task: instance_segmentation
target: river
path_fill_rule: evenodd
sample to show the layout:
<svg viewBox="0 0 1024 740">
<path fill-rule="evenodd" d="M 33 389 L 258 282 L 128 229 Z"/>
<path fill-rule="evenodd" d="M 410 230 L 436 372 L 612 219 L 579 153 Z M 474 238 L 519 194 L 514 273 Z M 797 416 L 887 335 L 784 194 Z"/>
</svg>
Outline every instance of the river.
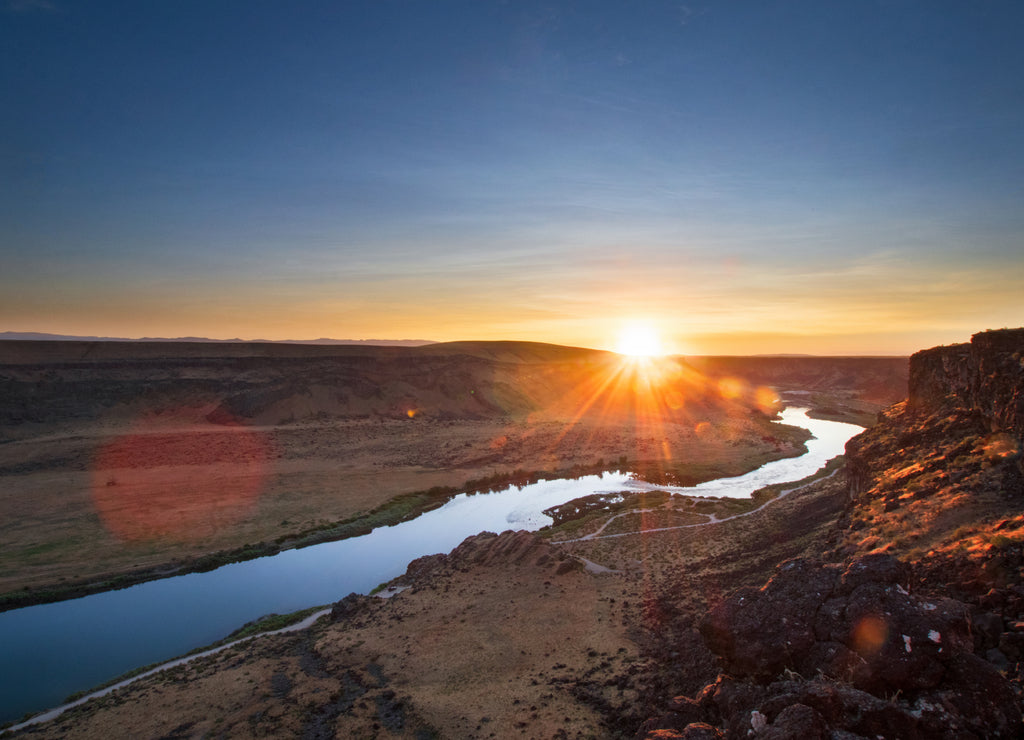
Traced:
<svg viewBox="0 0 1024 740">
<path fill-rule="evenodd" d="M 283 552 L 273 556 L 223 566 L 213 571 L 166 578 L 115 591 L 0 613 L 0 673 L 4 686 L 0 699 L 0 724 L 58 704 L 71 693 L 92 687 L 137 667 L 166 660 L 222 638 L 241 625 L 269 613 L 286 613 L 337 600 L 351 592 L 364 593 L 404 572 L 408 562 L 423 555 L 450 551 L 467 537 L 483 531 L 536 530 L 552 522 L 543 510 L 589 494 L 644 490 L 666 490 L 690 495 L 744 497 L 766 484 L 799 480 L 813 473 L 829 459 L 843 453 L 845 441 L 863 429 L 856 425 L 807 418 L 806 409 L 788 408 L 783 411 L 783 423 L 809 428 L 813 435 L 803 456 L 770 462 L 748 474 L 686 488 L 655 485 L 631 479 L 628 473 L 609 472 L 572 479 L 548 480 L 491 493 L 456 496 L 445 505 L 399 525 L 379 528 L 364 536 Z"/>
</svg>

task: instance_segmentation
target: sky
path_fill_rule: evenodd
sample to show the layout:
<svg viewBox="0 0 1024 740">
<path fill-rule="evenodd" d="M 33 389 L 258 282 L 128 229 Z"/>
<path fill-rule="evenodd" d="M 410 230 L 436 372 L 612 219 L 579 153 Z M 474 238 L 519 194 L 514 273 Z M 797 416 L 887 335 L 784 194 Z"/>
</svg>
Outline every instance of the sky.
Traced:
<svg viewBox="0 0 1024 740">
<path fill-rule="evenodd" d="M 666 350 L 694 354 L 906 354 L 928 346 L 969 340 L 973 332 L 1024 324 L 1024 5 L 1017 0 L 798 0 L 525 2 L 490 0 L 350 0 L 346 2 L 0 0 L 0 330 L 135 337 L 533 340 L 611 349 L 624 325 L 645 325 L 660 333 Z"/>
</svg>

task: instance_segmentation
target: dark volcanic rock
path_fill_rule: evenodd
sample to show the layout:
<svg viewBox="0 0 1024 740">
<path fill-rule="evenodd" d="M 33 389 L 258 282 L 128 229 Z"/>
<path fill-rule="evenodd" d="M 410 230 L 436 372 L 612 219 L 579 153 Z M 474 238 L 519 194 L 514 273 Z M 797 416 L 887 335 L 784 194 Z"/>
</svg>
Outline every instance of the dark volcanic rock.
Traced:
<svg viewBox="0 0 1024 740">
<path fill-rule="evenodd" d="M 337 602 L 333 606 L 330 617 L 332 621 L 340 621 L 349 619 L 361 613 L 366 607 L 367 597 L 353 592 Z"/>
<path fill-rule="evenodd" d="M 706 723 L 701 722 L 691 724 L 681 729 L 671 729 L 659 728 L 646 730 L 636 736 L 642 740 L 722 740 L 725 736 L 723 732 L 717 728 Z"/>
<path fill-rule="evenodd" d="M 637 734 L 637 738 L 686 737 L 691 728 L 715 728 L 722 734 L 697 736 L 735 738 L 834 738 L 879 737 L 929 740 L 935 738 L 1019 737 L 1022 729 L 1015 699 L 1004 679 L 983 661 L 970 655 L 961 654 L 951 662 L 951 680 L 948 687 L 929 692 L 901 694 L 883 697 L 825 678 L 782 680 L 763 685 L 722 675 L 713 685 L 712 706 L 702 708 L 705 719 L 697 719 L 680 728 L 681 715 L 667 715 L 647 721 Z M 658 735 L 653 732 L 675 732 L 679 735 Z"/>
<path fill-rule="evenodd" d="M 819 712 L 805 704 L 793 703 L 781 711 L 769 727 L 760 733 L 759 737 L 771 740 L 789 740 L 793 738 L 800 738 L 804 740 L 826 740 L 829 736 L 829 730 L 826 722 Z"/>
<path fill-rule="evenodd" d="M 888 555 L 880 553 L 873 553 L 861 557 L 851 563 L 842 574 L 840 586 L 843 593 L 850 593 L 862 585 L 870 583 L 893 584 L 907 586 L 910 581 L 910 568 L 904 563 Z"/>
<path fill-rule="evenodd" d="M 701 625 L 701 632 L 711 650 L 723 657 L 728 670 L 737 674 L 767 678 L 776 675 L 786 668 L 796 668 L 799 660 L 815 643 L 814 621 L 819 605 L 831 595 L 839 576 L 837 569 L 803 560 L 792 560 L 783 564 L 769 583 L 760 590 L 741 589 L 713 610 Z"/>
<path fill-rule="evenodd" d="M 719 740 L 725 736 L 719 729 L 705 723 L 694 723 L 689 725 L 681 732 L 680 737 L 684 740 Z"/>
<path fill-rule="evenodd" d="M 484 532 L 467 538 L 448 556 L 449 562 L 456 566 L 481 565 L 485 566 L 510 564 L 550 570 L 555 575 L 562 575 L 583 567 L 574 558 L 535 534 L 525 531 L 507 531 L 499 535 L 489 532 Z"/>
<path fill-rule="evenodd" d="M 439 553 L 425 556 L 415 559 L 408 564 L 405 576 L 401 580 L 410 584 L 415 584 L 443 568 L 448 562 L 448 555 Z"/>
<path fill-rule="evenodd" d="M 700 628 L 710 648 L 722 657 L 726 670 L 735 675 L 767 680 L 789 669 L 806 676 L 820 674 L 852 682 L 853 686 L 875 692 L 931 688 L 941 682 L 947 657 L 973 648 L 966 606 L 948 599 L 920 599 L 907 592 L 908 568 L 891 556 L 877 554 L 858 558 L 842 572 L 840 566 L 805 560 L 792 560 L 781 565 L 771 580 L 761 590 L 741 589 L 710 612 Z"/>
<path fill-rule="evenodd" d="M 724 728 L 726 737 L 825 738 L 838 730 L 868 737 L 1015 737 L 1022 728 L 1019 707 L 1007 680 L 990 664 L 974 656 L 968 606 L 948 598 L 922 598 L 908 592 L 909 567 L 889 556 L 875 553 L 842 566 L 806 560 L 786 561 L 761 590 L 741 589 L 712 610 L 701 625 L 702 634 L 731 675 L 722 677 L 695 699 L 675 698 L 671 712 L 645 725 L 638 737 L 660 728 L 682 731 L 699 721 Z"/>
</svg>

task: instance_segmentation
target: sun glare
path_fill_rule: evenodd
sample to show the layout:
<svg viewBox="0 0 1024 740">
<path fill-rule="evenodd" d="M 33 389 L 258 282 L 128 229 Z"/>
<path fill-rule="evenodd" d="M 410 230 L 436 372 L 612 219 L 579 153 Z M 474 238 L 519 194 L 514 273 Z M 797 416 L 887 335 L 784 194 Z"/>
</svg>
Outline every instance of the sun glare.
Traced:
<svg viewBox="0 0 1024 740">
<path fill-rule="evenodd" d="M 648 325 L 634 324 L 626 327 L 620 332 L 617 342 L 616 351 L 621 354 L 636 357 L 649 357 L 663 354 L 662 344 L 656 331 Z"/>
</svg>

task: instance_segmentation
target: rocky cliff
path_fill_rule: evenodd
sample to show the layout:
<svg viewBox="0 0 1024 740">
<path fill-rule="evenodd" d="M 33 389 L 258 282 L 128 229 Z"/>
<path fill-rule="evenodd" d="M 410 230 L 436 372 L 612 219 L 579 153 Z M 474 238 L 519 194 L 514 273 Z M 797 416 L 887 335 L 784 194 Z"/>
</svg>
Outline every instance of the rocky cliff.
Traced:
<svg viewBox="0 0 1024 740">
<path fill-rule="evenodd" d="M 960 483 L 963 490 L 1004 489 L 1017 487 L 1013 480 L 980 483 L 975 479 L 978 472 L 1001 473 L 998 463 L 1013 465 L 1024 474 L 1020 452 L 1024 438 L 1024 329 L 1005 329 L 975 334 L 970 343 L 938 347 L 917 352 L 909 359 L 908 400 L 882 413 L 878 427 L 851 440 L 847 447 L 847 473 L 853 500 L 879 484 L 891 510 L 898 507 L 896 501 L 923 497 L 922 492 Z M 918 467 L 897 465 L 898 459 L 918 461 Z M 934 475 L 927 476 L 923 468 L 931 468 Z"/>
<path fill-rule="evenodd" d="M 637 738 L 1020 737 L 1024 671 L 1024 357 L 1024 329 L 981 332 L 970 343 L 921 351 L 910 357 L 908 399 L 880 414 L 878 424 L 847 443 L 848 502 L 827 540 L 823 559 L 796 559 L 780 565 L 772 579 L 759 589 L 740 589 L 712 608 L 701 624 L 701 633 L 726 672 L 695 695 L 675 697 L 662 715 L 646 722 Z"/>
<path fill-rule="evenodd" d="M 1024 435 L 1024 329 L 1004 329 L 974 334 L 970 343 L 933 348 L 916 353 L 910 358 L 908 393 L 908 409 L 920 415 L 954 408 L 967 408 L 981 413 L 994 431 L 1011 431 L 1019 438 Z"/>
</svg>

